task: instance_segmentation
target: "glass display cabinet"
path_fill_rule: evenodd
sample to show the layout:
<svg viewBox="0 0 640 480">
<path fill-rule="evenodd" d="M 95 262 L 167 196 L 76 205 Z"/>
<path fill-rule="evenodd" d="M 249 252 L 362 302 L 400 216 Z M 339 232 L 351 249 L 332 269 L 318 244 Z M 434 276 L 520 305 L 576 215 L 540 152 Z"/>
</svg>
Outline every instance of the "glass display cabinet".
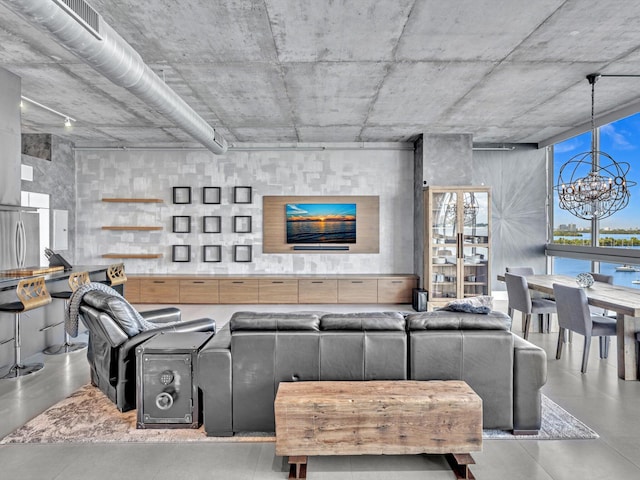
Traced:
<svg viewBox="0 0 640 480">
<path fill-rule="evenodd" d="M 443 304 L 451 300 L 481 295 L 490 295 L 490 265 L 491 243 L 490 187 L 429 187 L 424 189 L 425 230 L 424 235 L 424 279 L 423 284 L 429 293 L 429 302 L 435 305 Z"/>
</svg>

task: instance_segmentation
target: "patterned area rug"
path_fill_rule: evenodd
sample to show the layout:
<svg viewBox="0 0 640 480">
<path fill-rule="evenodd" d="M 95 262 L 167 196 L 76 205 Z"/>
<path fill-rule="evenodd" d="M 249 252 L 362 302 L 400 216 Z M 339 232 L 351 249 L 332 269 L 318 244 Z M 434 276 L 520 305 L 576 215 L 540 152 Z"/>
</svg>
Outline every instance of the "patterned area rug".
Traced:
<svg viewBox="0 0 640 480">
<path fill-rule="evenodd" d="M 257 434 L 237 435 L 233 437 L 207 437 L 202 427 L 198 429 L 136 429 L 136 411 L 121 413 L 100 390 L 90 385 L 86 385 L 70 396 L 47 410 L 1 440 L 0 444 L 31 443 L 116 443 L 139 442 L 151 443 L 170 442 L 275 442 L 274 436 L 269 434 Z M 542 409 L 543 413 L 542 431 L 536 436 L 514 436 L 508 432 L 497 430 L 484 430 L 483 439 L 530 439 L 535 440 L 558 439 L 579 439 L 598 438 L 597 434 L 590 428 L 543 395 Z"/>
</svg>

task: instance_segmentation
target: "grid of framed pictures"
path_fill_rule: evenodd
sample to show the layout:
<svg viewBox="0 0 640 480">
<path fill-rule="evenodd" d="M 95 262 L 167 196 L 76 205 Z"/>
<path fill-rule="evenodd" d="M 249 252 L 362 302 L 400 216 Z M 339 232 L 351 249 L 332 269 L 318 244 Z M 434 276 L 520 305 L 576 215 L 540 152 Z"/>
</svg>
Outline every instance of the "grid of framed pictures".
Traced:
<svg viewBox="0 0 640 480">
<path fill-rule="evenodd" d="M 199 223 L 202 234 L 221 234 L 227 227 L 223 225 L 222 215 L 203 215 L 200 221 L 196 218 L 195 232 L 197 232 Z M 218 263 L 224 261 L 223 244 L 207 244 L 201 246 L 201 261 L 208 263 Z M 223 188 L 218 186 L 204 186 L 201 190 L 201 201 L 203 205 L 222 205 Z M 248 215 L 235 215 L 231 217 L 230 229 L 233 234 L 243 234 L 252 232 L 252 217 Z M 232 204 L 249 204 L 253 203 L 251 186 L 235 186 L 229 193 Z M 193 187 L 180 186 L 172 188 L 172 194 L 173 204 L 180 205 L 192 204 L 193 199 Z M 192 215 L 173 215 L 172 220 L 172 233 L 192 233 Z M 231 248 L 231 255 L 233 262 L 252 262 L 252 245 L 234 244 Z M 190 262 L 192 258 L 191 245 L 172 245 L 172 262 Z M 196 203 L 198 194 L 198 189 L 196 189 Z"/>
</svg>

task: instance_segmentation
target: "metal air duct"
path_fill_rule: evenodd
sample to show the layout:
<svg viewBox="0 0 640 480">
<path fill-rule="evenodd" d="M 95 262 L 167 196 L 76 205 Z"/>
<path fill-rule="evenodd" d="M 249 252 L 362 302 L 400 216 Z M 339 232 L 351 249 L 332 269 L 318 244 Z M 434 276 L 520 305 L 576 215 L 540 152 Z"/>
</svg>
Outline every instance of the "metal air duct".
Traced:
<svg viewBox="0 0 640 480">
<path fill-rule="evenodd" d="M 215 154 L 224 154 L 228 147 L 226 140 L 220 135 L 146 65 L 138 53 L 121 37 L 83 0 L 5 0 L 5 4 L 32 23 L 56 37 L 60 43 L 115 84 L 125 88 L 164 115 Z M 98 20 L 96 29 L 95 16 Z"/>
</svg>

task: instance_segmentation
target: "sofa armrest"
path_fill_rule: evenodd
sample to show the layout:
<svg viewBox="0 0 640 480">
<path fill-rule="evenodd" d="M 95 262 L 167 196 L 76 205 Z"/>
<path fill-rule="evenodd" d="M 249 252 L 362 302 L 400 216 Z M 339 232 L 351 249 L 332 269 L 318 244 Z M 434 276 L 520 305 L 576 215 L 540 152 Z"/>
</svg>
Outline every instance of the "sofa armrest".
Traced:
<svg viewBox="0 0 640 480">
<path fill-rule="evenodd" d="M 198 363 L 196 372 L 198 384 L 203 394 L 203 420 L 205 432 L 209 436 L 233 436 L 232 405 L 232 369 L 231 346 L 231 332 L 227 323 L 200 351 L 198 357 Z"/>
<path fill-rule="evenodd" d="M 142 312 L 139 312 L 142 317 L 149 322 L 161 324 L 161 323 L 180 322 L 181 320 L 181 313 L 180 309 L 173 307 L 167 307 L 169 308 L 164 308 Z"/>
<path fill-rule="evenodd" d="M 514 432 L 529 433 L 537 432 L 541 425 L 541 389 L 547 381 L 547 369 L 546 354 L 543 349 L 519 337 L 514 335 Z"/>
</svg>

